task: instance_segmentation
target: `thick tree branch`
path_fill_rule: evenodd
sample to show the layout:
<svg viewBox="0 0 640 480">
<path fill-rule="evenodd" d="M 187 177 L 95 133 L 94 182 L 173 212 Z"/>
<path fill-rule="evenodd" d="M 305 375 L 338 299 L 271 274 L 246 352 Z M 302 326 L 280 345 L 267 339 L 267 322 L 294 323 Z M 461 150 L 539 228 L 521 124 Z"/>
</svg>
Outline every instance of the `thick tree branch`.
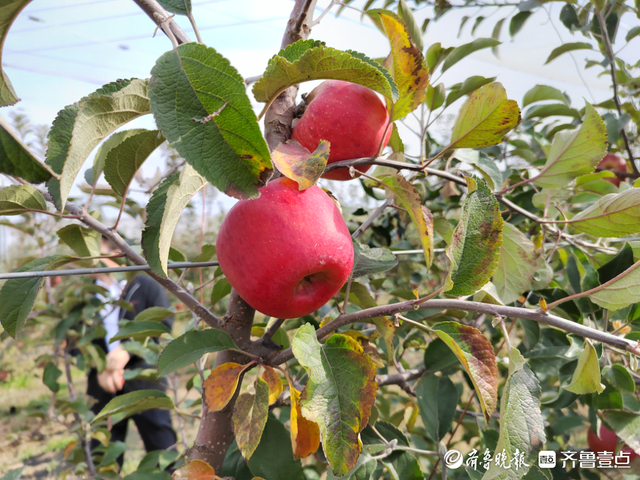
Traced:
<svg viewBox="0 0 640 480">
<path fill-rule="evenodd" d="M 523 308 L 488 304 L 463 300 L 449 299 L 439 299 L 423 301 L 419 299 L 366 309 L 353 313 L 340 315 L 334 320 L 316 331 L 319 340 L 323 340 L 336 330 L 344 326 L 380 316 L 392 316 L 399 313 L 420 309 L 441 310 L 449 309 L 488 314 L 495 316 L 526 319 L 549 325 L 558 329 L 600 342 L 617 347 L 640 356 L 640 343 L 636 342 L 585 326 L 542 311 Z M 275 366 L 294 358 L 290 348 L 275 357 L 270 363 Z"/>
<path fill-rule="evenodd" d="M 148 265 L 144 258 L 133 250 L 119 234 L 90 215 L 84 210 L 70 202 L 66 202 L 65 209 L 70 213 L 78 217 L 78 219 L 89 227 L 110 239 L 121 251 L 127 258 L 137 265 Z M 152 272 L 148 271 L 146 273 L 153 278 L 165 288 L 174 295 L 200 318 L 213 328 L 222 328 L 222 321 L 199 302 L 188 292 L 172 280 L 168 278 L 163 278 Z M 48 193 L 45 197 L 52 200 Z"/>
<path fill-rule="evenodd" d="M 170 18 L 172 16 L 155 0 L 133 0 L 151 19 L 159 28 L 163 22 L 167 26 L 179 45 L 185 43 L 189 43 L 191 41 L 184 31 L 180 28 L 174 20 Z"/>
</svg>

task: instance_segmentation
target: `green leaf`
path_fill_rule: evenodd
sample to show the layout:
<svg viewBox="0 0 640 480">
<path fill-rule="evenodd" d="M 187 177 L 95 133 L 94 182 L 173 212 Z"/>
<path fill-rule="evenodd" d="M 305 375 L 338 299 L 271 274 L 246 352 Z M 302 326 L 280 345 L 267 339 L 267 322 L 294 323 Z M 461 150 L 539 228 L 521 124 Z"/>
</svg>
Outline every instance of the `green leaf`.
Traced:
<svg viewBox="0 0 640 480">
<path fill-rule="evenodd" d="M 614 388 L 620 391 L 625 391 L 633 394 L 636 390 L 634 379 L 626 368 L 622 365 L 618 364 L 613 364 L 615 365 L 603 367 L 602 375 Z"/>
<path fill-rule="evenodd" d="M 0 0 L 0 47 L 3 46 L 8 32 L 12 24 L 18 15 L 22 10 L 31 0 Z M 0 107 L 14 105 L 20 100 L 17 96 L 9 79 L 5 74 L 4 70 L 0 70 Z M 2 64 L 1 51 L 0 52 L 0 65 Z"/>
<path fill-rule="evenodd" d="M 174 314 L 171 310 L 163 307 L 153 306 L 155 307 L 150 307 L 140 312 L 134 319 L 134 321 L 156 322 L 160 322 Z"/>
<path fill-rule="evenodd" d="M 392 112 L 392 121 L 403 118 L 413 111 L 424 101 L 429 79 L 429 71 L 421 50 L 414 44 L 404 23 L 400 18 L 392 12 L 385 10 L 370 10 L 369 15 L 378 15 L 391 47 L 391 55 L 392 71 L 399 93 L 398 99 L 394 102 Z"/>
<path fill-rule="evenodd" d="M 302 416 L 319 424 L 322 438 L 323 449 L 335 475 L 342 476 L 354 467 L 361 449 L 359 434 L 366 425 L 375 399 L 377 387 L 375 380 L 376 368 L 356 340 L 344 335 L 335 334 L 322 345 L 318 342 L 314 327 L 307 323 L 298 329 L 292 341 L 292 350 L 295 357 L 308 373 L 309 378 L 301 397 Z"/>
<path fill-rule="evenodd" d="M 283 424 L 274 417 L 273 414 L 269 414 L 259 443 L 248 463 L 251 473 L 262 478 L 269 479 L 305 480 L 305 478 L 300 460 L 294 460 L 291 443 L 290 434 Z"/>
<path fill-rule="evenodd" d="M 593 346 L 590 341 L 585 339 L 585 345 L 578 357 L 578 363 L 574 372 L 570 385 L 564 387 L 566 390 L 579 395 L 590 393 L 602 393 L 605 387 L 601 382 L 601 377 L 597 354 Z"/>
<path fill-rule="evenodd" d="M 190 43 L 184 44 L 160 57 L 153 68 L 149 89 L 151 108 L 158 126 L 171 145 L 198 173 L 213 185 L 227 194 L 239 198 L 254 198 L 258 196 L 258 188 L 263 185 L 270 174 L 272 168 L 269 151 L 261 132 L 249 99 L 246 94 L 244 80 L 226 58 L 213 49 L 203 45 Z"/>
<path fill-rule="evenodd" d="M 351 51 L 342 51 L 325 46 L 324 42 L 309 40 L 300 40 L 287 47 L 271 58 L 262 78 L 255 84 L 252 91 L 257 101 L 269 104 L 283 91 L 289 87 L 305 81 L 328 79 L 342 80 L 356 83 L 371 89 L 392 100 L 398 99 L 397 86 L 386 69 L 379 64 L 360 53 Z"/>
<path fill-rule="evenodd" d="M 442 68 L 442 72 L 446 71 L 462 59 L 474 52 L 483 49 L 497 46 L 501 44 L 501 42 L 492 38 L 480 38 L 468 43 L 457 47 L 450 53 L 448 55 L 445 60 Z"/>
<path fill-rule="evenodd" d="M 549 63 L 561 55 L 568 52 L 578 50 L 594 50 L 591 44 L 584 42 L 576 42 L 564 44 L 554 49 L 546 60 L 545 65 Z"/>
<path fill-rule="evenodd" d="M 164 275 L 159 261 L 160 255 L 160 231 L 167 201 L 167 193 L 170 187 L 179 179 L 180 173 L 175 173 L 167 178 L 157 187 L 147 205 L 146 212 L 146 219 L 145 228 L 142 234 L 142 240 L 141 242 L 144 255 L 150 265 L 152 260 L 156 262 L 155 268 Z"/>
<path fill-rule="evenodd" d="M 337 477 L 330 469 L 327 473 L 327 480 L 370 480 L 377 466 L 377 461 L 370 454 L 363 452 L 359 457 L 353 468 L 343 476 Z"/>
<path fill-rule="evenodd" d="M 194 263 L 203 262 L 207 262 L 216 256 L 216 249 L 215 245 L 207 244 L 203 244 L 201 253 L 195 257 L 192 261 Z"/>
<path fill-rule="evenodd" d="M 8 471 L 0 480 L 19 480 L 25 467 L 20 468 Z"/>
<path fill-rule="evenodd" d="M 398 14 L 405 24 L 408 34 L 415 45 L 420 51 L 424 51 L 424 44 L 422 36 L 422 32 L 416 21 L 411 8 L 407 4 L 405 0 L 398 0 Z"/>
<path fill-rule="evenodd" d="M 482 153 L 477 150 L 469 149 L 457 149 L 453 152 L 452 157 L 472 165 L 481 173 L 483 178 L 493 191 L 501 189 L 503 182 L 502 173 L 496 164 L 495 160 Z"/>
<path fill-rule="evenodd" d="M 100 255 L 101 247 L 101 238 L 100 233 L 94 230 L 82 227 L 77 224 L 71 224 L 62 228 L 56 232 L 59 239 L 72 249 L 79 257 L 95 257 Z"/>
<path fill-rule="evenodd" d="M 601 285 L 598 290 L 588 295 L 589 299 L 601 307 L 614 311 L 624 308 L 630 304 L 637 303 L 640 296 L 640 261 L 639 261 L 619 275 L 611 280 Z"/>
<path fill-rule="evenodd" d="M 600 237 L 622 237 L 626 235 L 640 232 L 640 188 L 630 188 L 619 194 L 608 194 L 586 209 L 579 212 L 568 222 L 576 231 Z"/>
<path fill-rule="evenodd" d="M 454 384 L 449 378 L 444 376 L 441 377 L 431 374 L 423 377 L 416 386 L 415 390 L 420 414 L 424 424 L 427 433 L 433 441 L 438 442 L 445 436 L 450 429 L 459 398 L 458 392 Z"/>
<path fill-rule="evenodd" d="M 60 387 L 58 382 L 58 378 L 62 375 L 62 371 L 52 362 L 48 362 L 45 367 L 43 373 L 43 383 L 54 393 L 59 391 Z"/>
<path fill-rule="evenodd" d="M 20 178 L 34 184 L 41 183 L 51 178 L 51 173 L 46 166 L 31 153 L 29 149 L 21 140 L 12 127 L 8 124 L 4 118 L 0 117 L 0 172 Z M 1 80 L 0 82 L 0 100 L 4 99 Z"/>
<path fill-rule="evenodd" d="M 143 233 L 142 245 L 145 253 L 145 257 L 153 272 L 163 277 L 167 276 L 167 269 L 172 237 L 182 212 L 192 199 L 208 182 L 190 165 L 185 165 L 178 177 L 172 184 L 168 185 L 166 180 L 154 193 L 147 208 L 148 215 L 146 227 Z M 163 201 L 164 205 L 159 204 Z"/>
<path fill-rule="evenodd" d="M 560 131 L 555 135 L 545 164 L 539 175 L 535 177 L 533 181 L 537 186 L 547 188 L 564 187 L 572 180 L 580 176 L 593 172 L 606 153 L 607 149 L 607 137 L 604 123 L 593 107 L 587 102 L 585 109 L 585 116 L 582 125 L 573 131 Z"/>
<path fill-rule="evenodd" d="M 574 118 L 579 121 L 581 112 L 564 104 L 559 104 L 555 103 L 553 104 L 546 104 L 534 106 L 528 109 L 523 118 L 527 120 L 534 118 L 546 118 L 552 116 L 565 116 Z"/>
<path fill-rule="evenodd" d="M 528 18 L 532 15 L 532 11 L 521 11 L 511 18 L 509 29 L 509 33 L 511 37 L 515 36 L 520 30 Z"/>
<path fill-rule="evenodd" d="M 497 77 L 488 78 L 480 76 L 473 76 L 468 78 L 461 84 L 457 84 L 451 87 L 451 90 L 446 99 L 446 106 L 448 106 L 463 96 L 471 93 L 481 87 L 489 83 L 494 82 Z"/>
<path fill-rule="evenodd" d="M 115 341 L 130 338 L 141 340 L 150 337 L 158 337 L 164 333 L 171 333 L 170 328 L 161 322 L 149 320 L 137 320 L 128 322 L 122 327 L 118 331 L 115 336 L 111 338 L 109 343 L 113 343 Z"/>
<path fill-rule="evenodd" d="M 503 18 L 499 20 L 498 20 L 494 26 L 491 37 L 492 38 L 498 41 L 500 36 L 503 24 L 506 19 L 507 18 Z M 495 57 L 499 59 L 498 45 L 491 47 L 492 52 Z"/>
<path fill-rule="evenodd" d="M 565 95 L 559 90 L 553 87 L 545 85 L 540 85 L 538 84 L 526 92 L 523 98 L 522 106 L 523 108 L 533 103 L 548 100 L 559 100 L 568 106 L 569 104 Z"/>
<path fill-rule="evenodd" d="M 119 131 L 110 135 L 100 146 L 95 154 L 92 168 L 90 178 L 85 178 L 90 185 L 95 184 L 104 170 L 104 168 L 106 157 L 110 150 L 119 145 L 130 137 L 139 133 L 140 129 L 131 129 L 127 130 Z"/>
<path fill-rule="evenodd" d="M 538 380 L 527 365 L 525 360 L 516 348 L 512 348 L 509 357 L 509 375 L 502 393 L 500 413 L 500 435 L 495 451 L 506 453 L 505 465 L 511 465 L 510 470 L 496 465 L 494 461 L 481 480 L 514 480 L 522 478 L 530 468 L 526 464 L 530 465 L 536 463 L 533 457 L 536 451 L 542 447 L 546 440 L 543 420 L 540 405 L 541 388 Z M 512 461 L 517 453 L 524 454 L 525 463 L 518 469 L 514 469 Z"/>
<path fill-rule="evenodd" d="M 443 82 L 434 87 L 431 85 L 428 86 L 426 91 L 425 98 L 425 104 L 429 110 L 433 111 L 442 106 L 445 100 L 446 91 Z"/>
<path fill-rule="evenodd" d="M 441 43 L 438 42 L 431 45 L 427 51 L 426 58 L 428 68 L 430 72 L 434 72 L 437 67 L 454 49 L 454 47 L 442 48 Z"/>
<path fill-rule="evenodd" d="M 322 175 L 327 164 L 330 150 L 330 143 L 324 139 L 320 141 L 313 153 L 293 139 L 285 143 L 280 143 L 272 153 L 272 160 L 277 169 L 286 177 L 298 183 L 300 192 L 316 184 Z"/>
<path fill-rule="evenodd" d="M 434 253 L 433 238 L 433 218 L 431 212 L 422 203 L 420 195 L 414 186 L 401 175 L 400 174 L 379 176 L 382 185 L 395 197 L 395 202 L 406 209 L 417 231 L 423 247 L 424 255 L 427 267 L 429 269 L 433 260 Z"/>
<path fill-rule="evenodd" d="M 7 280 L 0 289 L 0 322 L 4 328 L 14 339 L 20 331 L 33 307 L 38 292 L 44 281 L 43 277 L 34 277 L 32 278 L 16 278 Z M 16 270 L 16 272 L 27 272 L 49 270 L 53 270 L 69 262 L 76 260 L 78 258 L 66 256 L 54 255 L 33 260 L 22 267 Z"/>
<path fill-rule="evenodd" d="M 469 295 L 474 293 L 487 283 L 494 273 L 497 266 L 502 240 L 502 234 L 503 222 L 497 200 L 491 192 L 484 181 L 477 181 L 467 176 L 468 194 L 463 203 L 459 221 L 454 231 L 451 243 L 447 248 L 446 253 L 451 261 L 451 268 L 446 280 L 445 289 L 448 295 L 453 296 Z"/>
<path fill-rule="evenodd" d="M 232 288 L 228 281 L 225 277 L 220 277 L 215 283 L 211 295 L 210 299 L 211 305 L 215 305 L 218 302 L 223 298 L 230 294 Z"/>
<path fill-rule="evenodd" d="M 538 256 L 535 252 L 535 247 L 529 238 L 510 223 L 504 223 L 502 234 L 503 241 L 500 250 L 500 254 L 496 270 L 492 280 L 502 301 L 507 305 L 517 300 L 530 286 L 538 267 Z"/>
<path fill-rule="evenodd" d="M 60 178 L 51 178 L 48 184 L 49 191 L 54 198 L 58 207 L 62 210 L 77 176 L 91 151 L 108 135 L 119 127 L 134 119 L 150 112 L 147 80 L 135 79 L 131 80 L 121 80 L 104 86 L 75 104 L 64 108 L 58 114 L 48 135 L 47 163 L 55 173 L 59 174 Z"/>
<path fill-rule="evenodd" d="M 625 37 L 625 41 L 628 42 L 634 38 L 640 35 L 640 26 L 635 26 L 628 31 Z"/>
<path fill-rule="evenodd" d="M 559 18 L 566 28 L 572 31 L 580 27 L 580 20 L 574 6 L 570 4 L 565 4 L 561 9 Z"/>
<path fill-rule="evenodd" d="M 31 185 L 25 184 L 19 185 L 10 185 L 0 189 L 0 214 L 5 216 L 16 215 L 29 212 L 31 210 L 47 210 L 45 199 L 37 189 Z"/>
<path fill-rule="evenodd" d="M 92 421 L 92 423 L 111 417 L 114 424 L 124 419 L 141 412 L 151 409 L 173 409 L 174 405 L 171 399 L 163 392 L 158 390 L 151 389 L 149 390 L 140 390 L 116 396 L 102 409 Z"/>
<path fill-rule="evenodd" d="M 257 378 L 255 385 L 255 394 L 243 393 L 237 398 L 232 418 L 233 422 L 233 428 L 237 445 L 243 456 L 247 461 L 251 458 L 260 441 L 266 424 L 269 411 L 269 388 L 266 382 L 261 378 Z"/>
<path fill-rule="evenodd" d="M 636 452 L 640 452 L 640 415 L 627 411 L 605 410 L 602 414 L 607 423 L 608 423 L 619 437 L 631 448 Z"/>
<path fill-rule="evenodd" d="M 180 15 L 190 15 L 192 11 L 192 7 L 191 0 L 158 0 L 158 4 L 159 2 L 168 12 Z"/>
<path fill-rule="evenodd" d="M 520 111 L 516 102 L 507 98 L 505 89 L 500 83 L 494 82 L 480 88 L 472 93 L 461 109 L 453 129 L 450 147 L 463 148 L 480 148 L 494 145 L 500 143 L 505 135 L 511 130 L 516 127 L 520 119 Z"/>
<path fill-rule="evenodd" d="M 351 273 L 351 278 L 355 279 L 364 276 L 387 271 L 398 265 L 398 260 L 395 256 L 392 251 L 384 248 L 372 248 L 365 244 L 361 244 L 354 241 L 354 262 L 353 269 Z"/>
<path fill-rule="evenodd" d="M 104 160 L 104 170 L 105 178 L 114 191 L 114 192 L 123 197 L 125 196 L 130 184 L 139 168 L 152 152 L 165 141 L 165 140 L 158 130 L 135 129 L 125 138 L 119 143 L 111 148 L 106 154 Z"/>
<path fill-rule="evenodd" d="M 220 330 L 214 329 L 208 329 L 199 331 L 190 331 L 175 339 L 165 347 L 160 356 L 158 362 L 158 377 L 165 376 L 196 361 L 207 353 L 212 353 L 230 349 L 239 349 L 229 334 Z"/>
<path fill-rule="evenodd" d="M 480 331 L 470 326 L 462 325 L 456 322 L 442 322 L 433 326 L 433 331 L 454 353 L 473 382 L 480 404 L 487 423 L 496 409 L 497 403 L 498 381 L 497 376 L 498 371 L 493 347 Z"/>
</svg>

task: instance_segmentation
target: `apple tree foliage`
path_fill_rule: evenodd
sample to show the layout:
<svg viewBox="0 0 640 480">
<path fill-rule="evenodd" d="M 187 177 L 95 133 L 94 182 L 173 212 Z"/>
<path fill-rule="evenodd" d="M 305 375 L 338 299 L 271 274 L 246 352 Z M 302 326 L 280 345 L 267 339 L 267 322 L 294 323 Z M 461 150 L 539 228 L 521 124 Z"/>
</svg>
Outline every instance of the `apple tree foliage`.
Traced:
<svg viewBox="0 0 640 480">
<path fill-rule="evenodd" d="M 301 27 L 317 2 L 296 1 L 292 23 L 299 35 L 273 56 L 251 89 L 229 60 L 209 45 L 185 42 L 170 32 L 174 47 L 158 59 L 147 79 L 114 80 L 59 112 L 49 132 L 46 159 L 41 161 L 3 119 L 0 123 L 0 172 L 17 181 L 0 192 L 1 223 L 52 244 L 34 219 L 53 217 L 59 254 L 24 259 L 16 272 L 48 272 L 71 264 L 95 266 L 101 233 L 118 242 L 118 225 L 104 225 L 99 206 L 109 205 L 146 224 L 140 239 L 143 256 L 119 243 L 130 263 L 150 266 L 152 275 L 194 313 L 183 334 L 174 336 L 160 321 L 177 311 L 153 307 L 122 326 L 115 338 L 131 340 L 123 347 L 158 367 L 157 371 L 126 371 L 127 378 L 188 378 L 185 388 L 198 390 L 197 400 L 182 401 L 155 390 L 120 395 L 94 417 L 81 393 L 61 396 L 60 377 L 70 379 L 69 368 L 104 370 L 105 356 L 90 340 L 106 335 L 96 315 L 104 306 L 96 296 L 102 288 L 78 277 L 55 287 L 41 276 L 10 278 L 0 288 L 0 315 L 4 339 L 44 331 L 41 341 L 53 345 L 52 353 L 43 357 L 43 381 L 55 396 L 51 406 L 60 415 L 72 415 L 77 438 L 63 453 L 77 475 L 119 479 L 115 462 L 125 445 L 111 442 L 107 425 L 149 408 L 174 409 L 180 422 L 195 416 L 201 424 L 194 447 L 181 453 L 149 452 L 134 474 L 168 478 L 165 467 L 178 460 L 174 478 L 297 479 L 424 479 L 440 475 L 463 479 L 595 479 L 599 472 L 575 467 L 538 468 L 537 451 L 584 449 L 587 430 L 604 423 L 617 432 L 620 440 L 640 455 L 640 368 L 640 241 L 640 209 L 638 64 L 629 65 L 613 51 L 622 19 L 632 25 L 623 41 L 630 43 L 640 34 L 639 3 L 577 0 L 563 4 L 558 21 L 577 38 L 550 51 L 547 64 L 575 50 L 591 50 L 598 60 L 588 60 L 585 68 L 599 69 L 611 80 L 611 98 L 594 106 L 547 85 L 534 85 L 518 103 L 496 79 L 473 75 L 453 86 L 438 81 L 442 72 L 463 67 L 466 56 L 486 48 L 498 53 L 502 37 L 535 28 L 526 19 L 545 8 L 544 2 L 524 1 L 516 5 L 478 2 L 472 32 L 483 22 L 495 21 L 492 38 L 480 38 L 456 47 L 424 43 L 427 26 L 470 2 L 347 0 L 330 4 L 337 12 L 356 7 L 389 41 L 389 56 L 375 59 L 314 40 Z M 343 161 L 339 166 L 376 165 L 376 170 L 352 180 L 377 206 L 342 209 L 354 239 L 355 261 L 350 280 L 327 306 L 301 319 L 248 321 L 252 339 L 239 335 L 230 322 L 242 304 L 219 269 L 213 269 L 196 293 L 177 284 L 193 272 L 170 272 L 168 263 L 188 258 L 171 244 L 181 213 L 207 184 L 236 199 L 255 199 L 276 169 L 304 189 L 316 183 L 327 167 L 330 142 L 321 142 L 313 153 L 295 143 L 267 144 L 273 125 L 259 125 L 300 82 L 338 78 L 365 86 L 383 96 L 395 124 L 388 150 L 377 157 Z M 158 181 L 146 206 L 128 198 L 129 188 L 145 160 L 166 141 L 185 162 Z M 448 470 L 444 453 L 450 449 L 481 452 L 478 463 Z M 28 0 L 0 1 L 2 39 Z M 597 168 L 608 150 L 626 159 L 628 172 L 613 172 Z M 456 106 L 455 121 L 447 138 L 433 134 L 433 122 Z M 19 92 L 2 71 L 0 97 L 3 106 L 16 104 Z M 193 19 L 190 0 L 160 0 L 167 11 Z M 142 115 L 153 115 L 158 130 L 120 128 Z M 192 262 L 215 260 L 215 247 L 205 244 Z M 102 443 L 92 456 L 87 454 L 89 438 Z M 413 12 L 426 8 L 429 13 L 421 26 Z M 74 199 L 72 186 L 80 185 L 87 196 Z M 416 139 L 402 133 L 401 124 L 411 127 Z M 219 355 L 216 365 L 207 361 L 209 353 Z M 608 181 L 616 175 L 623 180 L 619 187 Z M 637 460 L 628 472 L 640 472 Z M 464 15 L 460 30 L 472 19 Z"/>
</svg>

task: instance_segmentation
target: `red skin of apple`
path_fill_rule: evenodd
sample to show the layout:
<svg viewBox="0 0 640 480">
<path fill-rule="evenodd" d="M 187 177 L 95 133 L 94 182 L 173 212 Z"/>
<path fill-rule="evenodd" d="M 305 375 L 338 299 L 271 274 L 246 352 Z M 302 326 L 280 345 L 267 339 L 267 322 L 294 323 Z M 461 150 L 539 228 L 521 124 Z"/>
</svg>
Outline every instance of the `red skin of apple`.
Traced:
<svg viewBox="0 0 640 480">
<path fill-rule="evenodd" d="M 598 165 L 597 169 L 598 168 L 605 170 L 609 170 L 615 172 L 619 172 L 628 173 L 628 170 L 626 162 L 623 158 L 609 152 Z M 618 177 L 613 177 L 609 178 L 604 178 L 604 180 L 609 182 L 618 187 L 621 185 L 622 179 Z"/>
<path fill-rule="evenodd" d="M 587 440 L 590 450 L 597 453 L 606 451 L 609 452 L 615 452 L 618 442 L 618 437 L 616 433 L 610 430 L 603 425 L 600 426 L 600 436 L 596 435 L 590 428 L 588 431 Z M 626 445 L 622 447 L 621 452 L 625 452 L 629 453 L 631 463 L 640 456 L 628 446 Z"/>
<path fill-rule="evenodd" d="M 339 291 L 349 278 L 353 265 L 354 253 L 350 234 L 338 208 L 332 199 L 317 185 L 300 192 L 297 183 L 282 176 L 260 189 L 260 197 L 255 200 L 242 200 L 231 209 L 223 221 L 219 231 L 216 246 L 217 256 L 222 270 L 230 284 L 249 305 L 266 315 L 278 318 L 297 318 L 311 313 L 325 304 Z"/>
<path fill-rule="evenodd" d="M 327 140 L 331 143 L 328 164 L 344 160 L 376 156 L 384 135 L 383 147 L 387 145 L 392 132 L 391 128 L 387 131 L 389 116 L 385 105 L 373 90 L 348 82 L 331 80 L 324 82 L 311 92 L 307 99 L 308 104 L 303 115 L 293 129 L 291 137 L 312 152 L 317 148 L 320 140 Z M 341 168 L 324 174 L 323 178 L 335 180 L 348 180 L 352 178 L 347 168 Z M 355 167 L 362 172 L 367 172 L 371 165 Z"/>
</svg>

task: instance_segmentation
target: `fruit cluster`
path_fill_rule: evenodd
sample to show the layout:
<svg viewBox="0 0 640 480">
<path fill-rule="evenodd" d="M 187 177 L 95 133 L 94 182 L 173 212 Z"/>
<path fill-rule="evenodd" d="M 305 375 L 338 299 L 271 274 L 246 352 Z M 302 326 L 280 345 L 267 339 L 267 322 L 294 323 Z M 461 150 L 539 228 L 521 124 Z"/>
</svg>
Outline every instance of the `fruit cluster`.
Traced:
<svg viewBox="0 0 640 480">
<path fill-rule="evenodd" d="M 278 318 L 297 318 L 313 312 L 325 304 L 339 291 L 349 278 L 353 265 L 353 245 L 349 231 L 338 206 L 317 184 L 300 192 L 296 182 L 283 177 L 272 181 L 262 188 L 258 199 L 240 201 L 229 211 L 220 228 L 216 245 L 220 266 L 230 284 L 249 305 L 266 315 Z M 293 129 L 292 138 L 313 152 L 321 139 L 331 143 L 328 163 L 349 159 L 374 156 L 388 141 L 391 134 L 387 109 L 375 92 L 359 85 L 340 81 L 326 81 L 309 94 L 305 113 Z M 326 174 L 325 179 L 350 180 L 349 170 L 342 168 Z M 363 166 L 359 170 L 366 171 L 370 166 Z"/>
</svg>

